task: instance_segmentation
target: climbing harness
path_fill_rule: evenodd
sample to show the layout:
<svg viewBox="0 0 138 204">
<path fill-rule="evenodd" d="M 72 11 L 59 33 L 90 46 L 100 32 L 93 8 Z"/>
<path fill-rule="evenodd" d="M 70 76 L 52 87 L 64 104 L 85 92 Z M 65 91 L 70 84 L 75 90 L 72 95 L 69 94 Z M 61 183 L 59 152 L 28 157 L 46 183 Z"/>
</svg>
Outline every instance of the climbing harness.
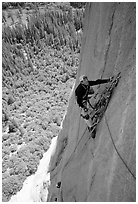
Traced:
<svg viewBox="0 0 138 204">
<path fill-rule="evenodd" d="M 132 172 L 129 167 L 128 167 L 126 163 L 120 154 L 115 144 L 110 130 L 107 120 L 106 115 L 104 116 L 105 118 L 105 120 L 109 133 L 111 139 L 114 147 L 118 155 L 128 170 L 134 179 L 136 180 L 136 175 L 135 177 L 134 173 L 132 173 Z"/>
</svg>

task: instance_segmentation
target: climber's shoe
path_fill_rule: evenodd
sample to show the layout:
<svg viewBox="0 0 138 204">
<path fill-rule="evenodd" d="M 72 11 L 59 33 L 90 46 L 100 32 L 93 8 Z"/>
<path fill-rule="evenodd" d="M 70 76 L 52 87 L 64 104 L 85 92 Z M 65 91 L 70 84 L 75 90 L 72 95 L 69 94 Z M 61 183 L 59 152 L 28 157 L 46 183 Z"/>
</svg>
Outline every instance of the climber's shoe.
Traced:
<svg viewBox="0 0 138 204">
<path fill-rule="evenodd" d="M 60 188 L 61 186 L 61 182 L 58 182 L 56 185 L 57 188 Z"/>
<path fill-rule="evenodd" d="M 92 138 L 94 139 L 96 136 L 96 128 L 95 128 L 92 133 Z"/>
<path fill-rule="evenodd" d="M 92 127 L 88 127 L 89 132 L 92 132 L 94 128 L 93 129 L 93 125 Z"/>
<path fill-rule="evenodd" d="M 92 129 L 93 128 L 88 126 L 89 133 L 90 132 L 91 132 Z"/>
<path fill-rule="evenodd" d="M 96 126 L 94 127 L 88 127 L 89 132 L 91 132 L 91 137 L 94 139 L 96 136 Z"/>
</svg>

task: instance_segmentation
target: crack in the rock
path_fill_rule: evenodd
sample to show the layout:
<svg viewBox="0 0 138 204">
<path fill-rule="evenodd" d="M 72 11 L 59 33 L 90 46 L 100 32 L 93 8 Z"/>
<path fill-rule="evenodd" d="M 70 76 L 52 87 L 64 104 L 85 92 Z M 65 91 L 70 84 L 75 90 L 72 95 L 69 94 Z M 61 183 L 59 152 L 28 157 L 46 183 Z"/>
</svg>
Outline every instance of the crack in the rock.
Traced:
<svg viewBox="0 0 138 204">
<path fill-rule="evenodd" d="M 92 177 L 91 180 L 91 181 L 88 194 L 86 196 L 85 202 L 87 202 L 88 197 L 91 192 L 92 186 L 93 185 L 96 173 L 97 172 L 95 172 Z"/>
<path fill-rule="evenodd" d="M 109 29 L 109 40 L 107 48 L 105 55 L 105 62 L 103 70 L 101 77 L 101 79 L 102 79 L 105 69 L 107 63 L 107 59 L 110 47 L 111 43 L 111 34 L 113 26 L 114 21 L 114 17 L 116 9 L 116 6 L 115 8 L 112 15 L 110 28 Z"/>
</svg>

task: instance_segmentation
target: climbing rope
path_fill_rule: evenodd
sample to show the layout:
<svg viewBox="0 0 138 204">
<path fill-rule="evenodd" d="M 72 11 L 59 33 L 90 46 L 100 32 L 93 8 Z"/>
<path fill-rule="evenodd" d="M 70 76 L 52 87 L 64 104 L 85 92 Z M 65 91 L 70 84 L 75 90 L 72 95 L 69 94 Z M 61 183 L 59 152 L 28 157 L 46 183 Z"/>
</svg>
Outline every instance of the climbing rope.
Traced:
<svg viewBox="0 0 138 204">
<path fill-rule="evenodd" d="M 83 133 L 74 150 L 70 156 L 67 162 L 66 162 L 66 164 L 64 165 L 64 168 L 62 169 L 62 173 L 70 161 L 79 144 L 85 134 L 86 130 L 87 130 L 87 126 L 85 130 Z M 61 202 L 64 202 L 64 200 L 63 200 L 62 186 L 61 186 Z M 79 128 L 78 129 L 80 129 L 80 119 L 79 119 Z M 78 131 L 80 131 L 78 130 Z M 79 132 L 78 132 L 79 133 Z"/>
<path fill-rule="evenodd" d="M 87 126 L 86 128 L 80 139 L 77 144 L 74 150 L 70 156 L 68 160 L 65 165 L 63 170 L 64 170 L 66 166 L 67 166 L 71 159 L 79 144 L 85 134 L 85 133 L 87 129 Z"/>
<path fill-rule="evenodd" d="M 104 115 L 106 124 L 109 132 L 110 137 L 112 141 L 114 147 L 118 155 L 128 170 L 135 180 L 136 180 L 136 177 L 133 173 L 129 168 L 124 160 L 120 154 L 115 144 L 110 130 L 107 120 L 106 115 Z"/>
</svg>

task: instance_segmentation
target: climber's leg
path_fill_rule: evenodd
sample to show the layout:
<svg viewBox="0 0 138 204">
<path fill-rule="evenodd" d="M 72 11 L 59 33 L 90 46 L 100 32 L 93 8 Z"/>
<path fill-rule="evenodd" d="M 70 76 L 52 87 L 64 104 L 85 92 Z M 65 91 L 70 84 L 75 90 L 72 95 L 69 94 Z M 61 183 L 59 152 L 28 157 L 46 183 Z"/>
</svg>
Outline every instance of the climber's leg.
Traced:
<svg viewBox="0 0 138 204">
<path fill-rule="evenodd" d="M 91 119 L 88 113 L 89 112 L 84 110 L 86 109 L 82 109 L 81 115 L 86 123 L 88 127 L 92 127 L 92 124 Z"/>
<path fill-rule="evenodd" d="M 87 105 L 87 100 L 83 100 L 82 102 L 84 111 L 86 112 L 88 110 Z"/>
<path fill-rule="evenodd" d="M 94 128 L 94 130 L 92 132 L 92 138 L 95 138 L 96 136 L 96 128 Z"/>
<path fill-rule="evenodd" d="M 91 108 L 94 109 L 94 108 L 91 104 L 88 98 L 88 103 Z"/>
</svg>

